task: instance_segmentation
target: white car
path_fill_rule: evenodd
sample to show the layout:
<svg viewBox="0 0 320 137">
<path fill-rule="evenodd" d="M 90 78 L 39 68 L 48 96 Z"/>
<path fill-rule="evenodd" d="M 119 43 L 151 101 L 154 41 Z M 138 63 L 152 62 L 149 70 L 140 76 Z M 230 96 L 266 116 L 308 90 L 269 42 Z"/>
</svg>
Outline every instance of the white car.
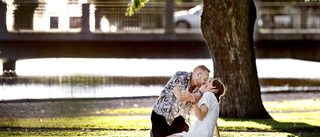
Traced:
<svg viewBox="0 0 320 137">
<path fill-rule="evenodd" d="M 200 28 L 201 15 L 202 13 L 203 6 L 204 5 L 200 4 L 188 10 L 176 11 L 174 14 L 174 23 L 176 28 L 182 29 L 199 28 Z"/>
</svg>

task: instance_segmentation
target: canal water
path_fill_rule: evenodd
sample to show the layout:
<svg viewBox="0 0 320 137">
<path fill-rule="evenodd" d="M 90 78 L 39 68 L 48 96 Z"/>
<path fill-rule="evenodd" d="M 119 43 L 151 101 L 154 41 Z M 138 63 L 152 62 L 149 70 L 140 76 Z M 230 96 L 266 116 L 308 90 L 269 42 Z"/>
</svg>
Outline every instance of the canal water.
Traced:
<svg viewBox="0 0 320 137">
<path fill-rule="evenodd" d="M 0 100 L 33 99 L 68 98 L 103 98 L 126 97 L 149 96 L 158 96 L 164 86 L 171 76 L 177 71 L 192 71 L 193 68 L 200 64 L 206 65 L 212 72 L 209 77 L 213 77 L 213 64 L 211 59 L 84 59 L 58 58 L 49 58 L 47 59 L 39 59 L 19 60 L 16 65 L 16 72 L 19 77 L 1 77 L 0 82 Z M 298 91 L 320 91 L 320 62 L 316 62 L 291 59 L 257 59 L 257 68 L 261 86 L 261 92 Z M 2 71 L 2 65 L 0 68 Z"/>
</svg>

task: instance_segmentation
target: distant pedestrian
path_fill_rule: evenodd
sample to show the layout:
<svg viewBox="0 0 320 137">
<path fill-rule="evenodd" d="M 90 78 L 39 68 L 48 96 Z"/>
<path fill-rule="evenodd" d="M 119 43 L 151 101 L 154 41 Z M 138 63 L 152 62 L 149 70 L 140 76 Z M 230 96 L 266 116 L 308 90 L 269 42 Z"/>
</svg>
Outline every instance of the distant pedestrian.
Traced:
<svg viewBox="0 0 320 137">
<path fill-rule="evenodd" d="M 151 132 L 151 136 L 158 137 L 163 137 L 174 134 L 174 133 L 178 133 L 189 130 L 191 109 L 193 104 L 195 104 L 198 99 L 200 99 L 201 95 L 199 92 L 199 88 L 203 85 L 206 84 L 209 77 L 210 70 L 203 65 L 199 65 L 191 72 L 179 71 L 174 74 L 168 82 L 162 91 L 153 108 L 151 116 L 152 127 Z"/>
</svg>

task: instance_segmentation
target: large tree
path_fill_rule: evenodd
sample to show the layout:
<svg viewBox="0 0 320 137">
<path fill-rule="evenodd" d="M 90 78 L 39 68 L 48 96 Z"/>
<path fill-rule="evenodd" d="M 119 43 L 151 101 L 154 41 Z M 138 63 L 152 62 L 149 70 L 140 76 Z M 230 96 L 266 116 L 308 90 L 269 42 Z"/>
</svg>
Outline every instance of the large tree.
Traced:
<svg viewBox="0 0 320 137">
<path fill-rule="evenodd" d="M 214 68 L 214 77 L 220 78 L 220 80 L 225 83 L 227 91 L 221 102 L 221 107 L 220 116 L 223 117 L 250 118 L 270 118 L 270 116 L 265 109 L 262 103 L 259 83 L 257 73 L 253 40 L 253 31 L 256 14 L 256 9 L 253 0 L 203 0 L 203 11 L 201 19 L 201 28 L 203 36 L 205 39 L 213 60 Z"/>
<path fill-rule="evenodd" d="M 205 39 L 213 61 L 214 77 L 219 78 L 226 86 L 227 91 L 220 104 L 220 117 L 245 118 L 271 118 L 267 111 L 265 109 L 262 103 L 261 94 L 257 73 L 253 40 L 253 31 L 256 14 L 256 9 L 253 0 L 203 0 L 203 12 L 201 18 L 201 28 L 203 36 Z M 145 4 L 148 0 L 133 0 L 129 12 L 139 8 Z"/>
</svg>

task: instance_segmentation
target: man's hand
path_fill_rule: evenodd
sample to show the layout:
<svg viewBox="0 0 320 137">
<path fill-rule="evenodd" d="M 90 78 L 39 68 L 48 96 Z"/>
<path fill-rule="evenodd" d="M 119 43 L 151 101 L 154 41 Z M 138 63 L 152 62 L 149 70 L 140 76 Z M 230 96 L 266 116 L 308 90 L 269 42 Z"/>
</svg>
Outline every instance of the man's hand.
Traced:
<svg viewBox="0 0 320 137">
<path fill-rule="evenodd" d="M 199 89 L 199 92 L 203 92 L 202 93 L 207 92 L 210 91 L 208 92 L 217 93 L 218 92 L 218 88 L 217 90 L 216 86 L 210 86 L 207 84 L 202 85 Z"/>
</svg>

